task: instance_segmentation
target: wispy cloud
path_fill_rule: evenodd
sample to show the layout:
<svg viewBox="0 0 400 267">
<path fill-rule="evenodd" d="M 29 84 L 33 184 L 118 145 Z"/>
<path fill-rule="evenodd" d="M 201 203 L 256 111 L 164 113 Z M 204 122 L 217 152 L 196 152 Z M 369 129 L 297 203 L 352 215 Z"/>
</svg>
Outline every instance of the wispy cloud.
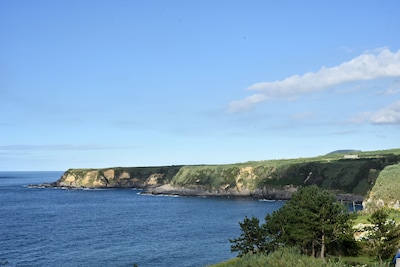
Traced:
<svg viewBox="0 0 400 267">
<path fill-rule="evenodd" d="M 66 150 L 72 151 L 95 150 L 119 149 L 117 147 L 105 146 L 93 144 L 81 145 L 60 144 L 52 145 L 33 145 L 19 144 L 17 145 L 0 145 L 0 151 L 47 151 L 52 150 L 50 151 L 61 150 L 59 151 Z"/>
<path fill-rule="evenodd" d="M 355 118 L 352 120 L 355 122 L 363 122 L 367 121 L 372 123 L 375 124 L 391 124 L 400 125 L 400 101 L 391 104 L 377 111 L 373 112 L 366 112 L 359 115 Z"/>
<path fill-rule="evenodd" d="M 318 115 L 314 112 L 310 111 L 306 111 L 304 112 L 298 113 L 293 115 L 292 118 L 296 120 L 296 121 L 300 121 L 310 119 L 316 118 L 317 116 Z"/>
<path fill-rule="evenodd" d="M 350 82 L 376 79 L 386 77 L 400 77 L 400 50 L 394 53 L 387 48 L 372 52 L 367 52 L 337 66 L 327 68 L 323 66 L 318 72 L 309 72 L 302 75 L 294 75 L 285 79 L 271 82 L 265 82 L 257 83 L 247 88 L 246 90 L 258 92 L 241 100 L 234 101 L 229 104 L 228 112 L 235 113 L 250 110 L 259 103 L 276 98 L 292 99 L 300 95 L 318 92 L 334 86 Z"/>
<path fill-rule="evenodd" d="M 378 90 L 377 95 L 389 95 L 400 94 L 400 80 L 394 80 L 389 86 L 389 87 L 384 90 L 379 91 Z"/>
</svg>

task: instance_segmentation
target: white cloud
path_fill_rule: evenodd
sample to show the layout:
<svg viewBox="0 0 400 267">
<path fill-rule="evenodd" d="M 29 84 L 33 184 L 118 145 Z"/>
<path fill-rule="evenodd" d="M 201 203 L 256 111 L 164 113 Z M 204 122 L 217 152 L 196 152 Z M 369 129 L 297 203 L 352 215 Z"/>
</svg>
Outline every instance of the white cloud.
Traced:
<svg viewBox="0 0 400 267">
<path fill-rule="evenodd" d="M 254 94 L 256 95 L 249 96 L 242 100 L 234 101 L 230 103 L 228 111 L 231 113 L 234 113 L 238 111 L 245 111 L 249 110 L 255 105 L 261 102 L 263 102 L 267 100 L 268 98 L 268 96 L 264 94 Z"/>
<path fill-rule="evenodd" d="M 375 112 L 369 113 L 369 119 L 372 123 L 379 124 L 400 124 L 400 101 L 398 101 L 382 109 Z"/>
<path fill-rule="evenodd" d="M 385 48 L 377 52 L 367 52 L 349 61 L 333 67 L 322 67 L 318 72 L 309 72 L 303 75 L 294 75 L 285 79 L 271 82 L 263 82 L 255 84 L 246 89 L 253 91 L 257 91 L 257 94 L 252 95 L 240 100 L 231 102 L 229 106 L 229 112 L 234 113 L 252 109 L 255 105 L 273 98 L 277 98 L 292 99 L 299 95 L 317 92 L 325 90 L 330 87 L 354 81 L 369 80 L 386 77 L 400 77 L 400 50 L 394 53 Z"/>
<path fill-rule="evenodd" d="M 352 122 L 357 123 L 370 122 L 374 124 L 389 124 L 400 125 L 400 101 L 397 101 L 379 110 L 372 112 L 365 112 L 358 115 L 350 120 Z"/>
</svg>

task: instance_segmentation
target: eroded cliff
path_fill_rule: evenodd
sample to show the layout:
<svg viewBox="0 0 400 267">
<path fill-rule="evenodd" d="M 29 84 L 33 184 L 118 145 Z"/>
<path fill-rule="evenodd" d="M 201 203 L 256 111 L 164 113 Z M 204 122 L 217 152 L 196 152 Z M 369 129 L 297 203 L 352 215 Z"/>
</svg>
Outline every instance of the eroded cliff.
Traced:
<svg viewBox="0 0 400 267">
<path fill-rule="evenodd" d="M 70 169 L 65 172 L 55 184 L 58 187 L 83 188 L 145 188 L 149 186 L 163 185 L 169 183 L 182 166 L 163 166 L 161 167 L 130 167 L 126 168 L 122 167 L 99 169 Z"/>
</svg>

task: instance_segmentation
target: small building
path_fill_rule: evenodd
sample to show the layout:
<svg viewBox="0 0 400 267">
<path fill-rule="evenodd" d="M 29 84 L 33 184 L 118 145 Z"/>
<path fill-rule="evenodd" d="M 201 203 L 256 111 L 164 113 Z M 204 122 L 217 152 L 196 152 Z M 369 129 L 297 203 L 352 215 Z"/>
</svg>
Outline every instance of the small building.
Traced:
<svg viewBox="0 0 400 267">
<path fill-rule="evenodd" d="M 344 159 L 359 159 L 359 156 L 357 155 L 350 154 L 348 155 L 344 155 Z"/>
</svg>

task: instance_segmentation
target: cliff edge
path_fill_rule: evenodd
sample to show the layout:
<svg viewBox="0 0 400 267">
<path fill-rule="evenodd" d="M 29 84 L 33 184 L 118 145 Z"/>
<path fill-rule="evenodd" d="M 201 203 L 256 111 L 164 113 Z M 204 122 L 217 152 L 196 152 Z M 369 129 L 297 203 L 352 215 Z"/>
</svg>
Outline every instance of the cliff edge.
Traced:
<svg viewBox="0 0 400 267">
<path fill-rule="evenodd" d="M 78 188 L 134 188 L 143 189 L 146 194 L 164 194 L 210 196 L 249 196 L 268 199 L 288 199 L 299 187 L 313 184 L 336 193 L 342 200 L 361 202 L 374 186 L 381 171 L 388 166 L 399 164 L 400 160 L 400 149 L 394 149 L 385 151 L 360 152 L 357 154 L 328 154 L 324 156 L 309 158 L 274 160 L 250 162 L 224 165 L 185 165 L 150 167 L 121 167 L 98 169 L 69 169 L 61 176 L 59 180 L 49 185 L 53 187 Z"/>
</svg>

